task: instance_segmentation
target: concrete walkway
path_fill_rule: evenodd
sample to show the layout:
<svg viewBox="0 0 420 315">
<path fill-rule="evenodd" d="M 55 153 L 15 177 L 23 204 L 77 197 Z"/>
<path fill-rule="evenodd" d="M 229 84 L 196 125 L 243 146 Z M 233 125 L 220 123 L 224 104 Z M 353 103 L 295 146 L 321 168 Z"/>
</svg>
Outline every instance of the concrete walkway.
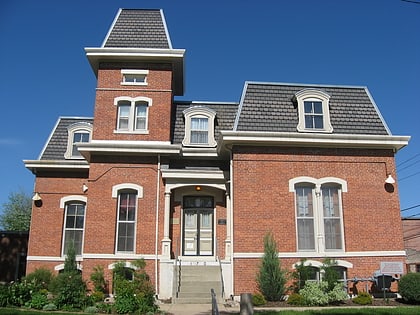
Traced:
<svg viewBox="0 0 420 315">
<path fill-rule="evenodd" d="M 211 315 L 212 309 L 211 304 L 159 304 L 160 310 L 166 312 L 167 314 L 180 315 Z M 238 314 L 240 310 L 239 306 L 227 307 L 222 304 L 218 304 L 219 314 L 233 314 L 237 313 Z"/>
</svg>

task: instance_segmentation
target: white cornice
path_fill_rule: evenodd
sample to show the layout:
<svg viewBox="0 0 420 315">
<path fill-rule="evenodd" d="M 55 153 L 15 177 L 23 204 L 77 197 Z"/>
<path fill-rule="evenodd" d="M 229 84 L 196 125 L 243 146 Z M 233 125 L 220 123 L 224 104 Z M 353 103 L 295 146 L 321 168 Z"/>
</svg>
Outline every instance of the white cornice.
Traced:
<svg viewBox="0 0 420 315">
<path fill-rule="evenodd" d="M 323 258 L 327 257 L 331 258 L 340 257 L 346 258 L 357 257 L 405 257 L 406 253 L 405 251 L 367 251 L 363 252 L 327 252 L 323 253 L 309 252 L 300 252 L 278 253 L 278 258 Z M 234 258 L 262 258 L 264 255 L 264 253 L 256 252 L 237 252 L 232 254 Z"/>
<path fill-rule="evenodd" d="M 100 155 L 118 154 L 135 155 L 133 154 L 144 155 L 155 155 L 159 154 L 168 155 L 176 155 L 180 153 L 181 148 L 179 145 L 175 145 L 165 141 L 118 141 L 98 140 L 94 140 L 89 143 L 82 143 L 78 144 L 78 151 L 89 161 L 92 153 Z"/>
<path fill-rule="evenodd" d="M 206 179 L 210 179 L 225 180 L 223 171 L 219 170 L 195 170 L 189 169 L 185 170 L 171 169 L 162 169 L 162 177 L 166 179 L 201 179 L 205 178 Z"/>
<path fill-rule="evenodd" d="M 39 169 L 71 170 L 78 169 L 89 169 L 89 163 L 85 160 L 23 160 L 26 168 L 30 170 L 34 173 Z"/>
<path fill-rule="evenodd" d="M 410 138 L 409 136 L 373 135 L 337 134 L 304 133 L 276 132 L 221 131 L 219 141 L 218 147 L 229 147 L 233 145 L 256 145 L 285 146 L 311 147 L 338 148 L 392 149 L 397 151 L 407 145 Z"/>
</svg>

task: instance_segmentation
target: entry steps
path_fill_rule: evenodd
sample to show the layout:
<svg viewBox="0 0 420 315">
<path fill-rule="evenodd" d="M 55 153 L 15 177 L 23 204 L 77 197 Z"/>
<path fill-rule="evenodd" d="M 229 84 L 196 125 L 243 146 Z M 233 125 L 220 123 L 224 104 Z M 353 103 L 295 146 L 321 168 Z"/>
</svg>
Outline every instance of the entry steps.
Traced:
<svg viewBox="0 0 420 315">
<path fill-rule="evenodd" d="M 219 266 L 205 266 L 201 265 L 193 266 L 183 265 L 181 266 L 176 266 L 177 275 L 180 275 L 179 280 L 179 289 L 178 296 L 173 300 L 177 304 L 207 304 L 211 303 L 211 289 L 213 289 L 219 302 L 222 300 L 222 290 L 221 271 Z"/>
</svg>

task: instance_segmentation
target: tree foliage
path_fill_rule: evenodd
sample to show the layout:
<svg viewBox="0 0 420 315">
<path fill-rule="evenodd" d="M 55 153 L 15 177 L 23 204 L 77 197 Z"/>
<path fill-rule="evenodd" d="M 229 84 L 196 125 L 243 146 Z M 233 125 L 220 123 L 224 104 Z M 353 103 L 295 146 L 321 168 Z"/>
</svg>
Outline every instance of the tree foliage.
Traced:
<svg viewBox="0 0 420 315">
<path fill-rule="evenodd" d="M 281 267 L 280 261 L 278 255 L 277 245 L 273 235 L 271 232 L 270 232 L 265 235 L 264 240 L 264 255 L 262 259 L 258 275 L 257 276 L 257 281 L 258 287 L 260 291 L 266 299 L 268 301 L 278 301 L 282 299 L 284 295 L 286 288 L 286 281 L 285 271 Z"/>
<path fill-rule="evenodd" d="M 9 193 L 8 201 L 2 205 L 2 212 L 0 215 L 0 225 L 4 230 L 11 231 L 29 231 L 30 225 L 32 204 L 32 200 L 30 196 L 23 191 Z"/>
</svg>

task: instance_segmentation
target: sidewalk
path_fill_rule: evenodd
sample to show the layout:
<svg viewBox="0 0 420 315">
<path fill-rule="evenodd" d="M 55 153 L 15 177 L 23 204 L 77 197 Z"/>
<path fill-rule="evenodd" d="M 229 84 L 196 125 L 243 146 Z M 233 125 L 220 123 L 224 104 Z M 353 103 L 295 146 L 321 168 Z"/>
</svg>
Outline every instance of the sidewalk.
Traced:
<svg viewBox="0 0 420 315">
<path fill-rule="evenodd" d="M 161 311 L 163 311 L 169 314 L 178 315 L 211 315 L 212 308 L 210 304 L 160 304 L 159 306 Z M 222 314 L 235 314 L 235 313 L 239 314 L 240 309 L 239 306 L 227 307 L 222 304 L 218 304 L 219 313 Z"/>
</svg>

